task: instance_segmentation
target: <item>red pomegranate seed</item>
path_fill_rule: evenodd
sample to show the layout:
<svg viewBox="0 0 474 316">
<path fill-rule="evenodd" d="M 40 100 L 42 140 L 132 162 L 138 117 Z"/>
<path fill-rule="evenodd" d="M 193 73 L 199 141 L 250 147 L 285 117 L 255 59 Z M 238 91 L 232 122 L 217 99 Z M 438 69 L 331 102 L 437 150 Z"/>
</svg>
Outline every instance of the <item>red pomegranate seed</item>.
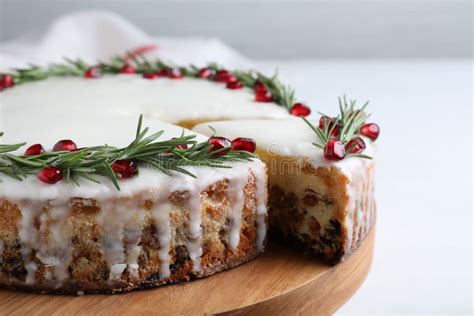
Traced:
<svg viewBox="0 0 474 316">
<path fill-rule="evenodd" d="M 253 139 L 249 138 L 246 138 L 241 137 L 234 139 L 232 142 L 232 150 L 240 150 L 249 152 L 253 153 L 256 149 L 256 143 Z"/>
<path fill-rule="evenodd" d="M 157 75 L 160 77 L 168 77 L 169 75 L 169 70 L 167 69 L 163 69 L 159 71 L 158 70 Z"/>
<path fill-rule="evenodd" d="M 142 77 L 146 79 L 153 80 L 158 78 L 161 76 L 157 73 L 145 73 L 141 76 L 144 76 Z"/>
<path fill-rule="evenodd" d="M 121 178 L 129 178 L 134 176 L 137 174 L 138 170 L 136 163 L 130 160 L 117 160 L 111 166 L 113 171 Z"/>
<path fill-rule="evenodd" d="M 120 73 L 125 74 L 132 74 L 136 73 L 136 71 L 135 67 L 129 65 L 125 65 L 120 69 Z"/>
<path fill-rule="evenodd" d="M 242 82 L 238 81 L 234 81 L 232 82 L 228 82 L 226 85 L 227 88 L 230 89 L 242 89 L 243 87 L 243 86 Z"/>
<path fill-rule="evenodd" d="M 229 149 L 218 152 L 216 155 L 220 156 L 224 155 L 229 151 L 232 144 L 231 141 L 226 138 L 222 137 L 213 137 L 209 138 L 208 143 L 212 146 L 210 150 L 213 151 L 221 150 L 221 149 L 225 148 L 229 147 L 227 148 Z"/>
<path fill-rule="evenodd" d="M 188 149 L 188 144 L 179 144 L 175 145 L 176 150 L 177 149 L 186 150 Z M 173 137 L 172 140 L 177 139 L 176 137 Z"/>
<path fill-rule="evenodd" d="M 53 148 L 53 151 L 57 152 L 58 151 L 73 151 L 77 150 L 77 146 L 72 140 L 66 139 L 65 140 L 61 140 L 56 143 Z"/>
<path fill-rule="evenodd" d="M 300 117 L 305 117 L 311 114 L 311 109 L 305 105 L 301 103 L 298 103 L 294 104 L 290 111 L 290 114 Z"/>
<path fill-rule="evenodd" d="M 364 141 L 361 137 L 356 137 L 352 139 L 345 145 L 345 151 L 351 154 L 356 154 L 360 153 L 364 151 L 366 147 L 366 145 Z"/>
<path fill-rule="evenodd" d="M 337 137 L 339 132 L 340 128 L 338 125 L 334 126 L 334 119 L 326 116 L 322 116 L 319 121 L 319 128 L 322 130 L 324 130 L 326 125 L 329 131 L 331 131 L 331 136 L 333 137 Z"/>
<path fill-rule="evenodd" d="M 261 82 L 260 81 L 256 81 L 254 84 L 254 91 L 256 92 L 260 92 L 265 91 L 266 93 L 267 89 L 266 86 Z"/>
<path fill-rule="evenodd" d="M 236 79 L 231 72 L 230 72 L 226 70 L 218 70 L 215 76 L 215 80 L 219 82 L 223 82 L 226 83 L 234 81 L 236 81 Z"/>
<path fill-rule="evenodd" d="M 269 91 L 263 90 L 265 91 L 255 91 L 255 100 L 258 102 L 272 102 L 273 100 L 273 98 L 271 92 Z"/>
<path fill-rule="evenodd" d="M 90 79 L 97 78 L 101 77 L 102 73 L 100 67 L 92 67 L 85 71 L 84 76 L 86 78 Z"/>
<path fill-rule="evenodd" d="M 321 116 L 320 120 L 319 121 L 319 127 L 322 131 L 324 129 L 326 125 L 330 125 L 334 123 L 334 119 L 331 118 L 326 116 Z"/>
<path fill-rule="evenodd" d="M 344 159 L 345 155 L 345 150 L 344 146 L 342 142 L 336 140 L 330 139 L 324 147 L 324 157 L 328 160 L 338 161 Z"/>
<path fill-rule="evenodd" d="M 15 82 L 14 83 L 14 78 L 10 75 L 6 74 L 1 76 L 0 77 L 0 89 L 9 88 L 14 86 Z"/>
<path fill-rule="evenodd" d="M 186 150 L 188 149 L 188 144 L 179 144 L 175 146 L 177 149 Z"/>
<path fill-rule="evenodd" d="M 207 68 L 202 68 L 199 70 L 198 77 L 201 78 L 208 78 L 212 75 L 212 71 L 211 69 L 206 67 Z"/>
<path fill-rule="evenodd" d="M 180 70 L 178 69 L 169 69 L 167 72 L 167 77 L 173 79 L 182 79 L 184 77 Z"/>
<path fill-rule="evenodd" d="M 45 167 L 40 170 L 37 176 L 39 180 L 45 183 L 50 184 L 54 184 L 58 182 L 63 179 L 63 176 L 62 171 L 55 167 Z"/>
<path fill-rule="evenodd" d="M 43 153 L 44 153 L 44 149 L 42 145 L 40 144 L 34 144 L 30 146 L 25 150 L 24 156 L 32 156 L 39 155 Z"/>
<path fill-rule="evenodd" d="M 380 131 L 380 129 L 378 125 L 374 123 L 369 123 L 362 125 L 360 129 L 360 134 L 365 136 L 373 140 L 375 140 L 378 138 Z"/>
</svg>

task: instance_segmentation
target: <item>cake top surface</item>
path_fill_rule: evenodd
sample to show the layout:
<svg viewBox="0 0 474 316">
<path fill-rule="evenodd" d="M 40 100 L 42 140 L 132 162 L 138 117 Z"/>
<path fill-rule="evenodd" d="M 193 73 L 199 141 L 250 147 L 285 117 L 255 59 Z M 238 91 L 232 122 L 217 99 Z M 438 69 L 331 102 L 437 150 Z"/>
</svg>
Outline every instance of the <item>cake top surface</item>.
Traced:
<svg viewBox="0 0 474 316">
<path fill-rule="evenodd" d="M 56 142 L 61 139 L 73 139 L 79 148 L 91 146 L 104 145 L 119 147 L 125 147 L 132 141 L 135 134 L 139 115 L 135 116 L 115 113 L 105 113 L 101 111 L 95 111 L 91 109 L 87 112 L 66 109 L 55 111 L 42 110 L 41 106 L 24 106 L 25 102 L 17 105 L 9 102 L 8 97 L 0 101 L 3 106 L 0 112 L 5 119 L 1 120 L 0 130 L 4 131 L 4 136 L 0 138 L 0 143 L 9 144 L 25 142 L 29 145 L 39 143 L 43 145 L 46 150 L 51 150 Z M 196 135 L 196 141 L 205 141 L 209 138 L 178 126 L 155 119 L 144 118 L 143 125 L 147 127 L 153 132 L 164 131 L 160 139 L 165 140 L 183 135 Z M 24 148 L 17 151 L 22 153 Z"/>
<path fill-rule="evenodd" d="M 291 88 L 281 83 L 277 76 L 268 77 L 253 71 L 229 71 L 212 64 L 205 68 L 169 66 L 158 60 L 133 59 L 129 61 L 118 57 L 105 64 L 88 65 L 81 61 L 66 60 L 66 64 L 54 64 L 44 68 L 35 66 L 15 70 L 10 74 L 0 74 L 0 137 L 0 172 L 18 178 L 38 172 L 38 179 L 45 182 L 40 173 L 51 167 L 46 182 L 51 184 L 63 180 L 62 172 L 69 181 L 78 175 L 87 179 L 89 174 L 109 177 L 118 189 L 117 174 L 124 178 L 124 167 L 131 177 L 138 175 L 136 167 L 122 164 L 143 164 L 150 170 L 166 172 L 171 161 L 174 166 L 172 170 L 187 173 L 177 162 L 195 162 L 184 166 L 196 165 L 194 158 L 211 168 L 222 162 L 252 160 L 255 141 L 240 139 L 245 136 L 255 139 L 260 149 L 282 156 L 302 158 L 310 161 L 316 166 L 336 166 L 349 174 L 353 168 L 368 162 L 374 152 L 372 141 L 378 137 L 379 129 L 375 123 L 365 123 L 368 116 L 364 111 L 366 105 L 356 109 L 354 100 L 339 99 L 341 113 L 335 117 L 322 116 L 318 122 L 303 119 L 312 112 L 306 105 L 297 101 Z M 139 116 L 153 132 L 163 131 L 150 142 L 136 130 L 134 123 Z M 191 125 L 204 121 L 209 123 L 200 124 L 191 132 L 172 124 Z M 198 133 L 187 148 L 180 148 L 188 135 Z M 23 143 L 36 146 L 31 152 L 10 144 Z M 67 149 L 60 139 L 74 139 L 73 147 Z M 236 139 L 237 145 L 232 141 L 218 136 Z M 160 163 L 152 161 L 160 157 Z M 131 150 L 130 146 L 141 147 Z"/>
<path fill-rule="evenodd" d="M 66 119 L 74 119 L 73 115 L 81 118 L 84 113 L 87 117 L 98 116 L 114 116 L 119 115 L 131 117 L 135 120 L 141 113 L 146 118 L 152 118 L 171 123 L 196 120 L 242 119 L 253 118 L 283 118 L 289 116 L 288 110 L 274 103 L 256 103 L 252 92 L 248 87 L 237 90 L 226 89 L 225 84 L 192 78 L 185 78 L 178 80 L 163 78 L 156 80 L 147 80 L 138 75 L 105 75 L 98 80 L 86 80 L 80 77 L 53 77 L 33 83 L 26 83 L 2 92 L 0 110 L 4 117 L 8 117 L 6 129 L 17 126 L 22 122 L 21 116 L 27 113 L 37 115 L 51 119 L 62 116 L 65 123 Z M 8 134 L 4 127 L 4 133 Z"/>
<path fill-rule="evenodd" d="M 314 146 L 319 140 L 311 128 L 300 118 L 289 118 L 291 119 L 267 120 L 244 120 L 222 121 L 208 122 L 199 124 L 193 128 L 193 131 L 207 135 L 212 132 L 209 126 L 213 127 L 217 135 L 221 135 L 231 139 L 237 137 L 247 137 L 255 139 L 258 147 L 271 155 L 304 159 L 310 162 L 316 167 L 323 166 L 335 166 L 348 173 L 353 169 L 366 164 L 371 163 L 371 160 L 358 157 L 348 157 L 339 161 L 332 161 L 325 159 L 323 150 Z M 366 148 L 363 153 L 372 157 L 375 155 L 375 143 L 366 137 L 360 136 L 365 140 Z M 318 120 L 309 120 L 313 125 L 318 126 Z"/>
</svg>

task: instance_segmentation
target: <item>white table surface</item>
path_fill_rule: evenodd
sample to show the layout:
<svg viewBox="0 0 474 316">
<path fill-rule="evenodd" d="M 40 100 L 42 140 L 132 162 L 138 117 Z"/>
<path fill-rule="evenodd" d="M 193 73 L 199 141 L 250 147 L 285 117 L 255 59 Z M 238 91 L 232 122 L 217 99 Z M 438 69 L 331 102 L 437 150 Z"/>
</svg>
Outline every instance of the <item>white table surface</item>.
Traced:
<svg viewBox="0 0 474 316">
<path fill-rule="evenodd" d="M 296 95 L 316 110 L 335 114 L 337 110 L 337 96 L 343 94 L 361 101 L 370 100 L 369 111 L 373 113 L 372 120 L 381 126 L 381 134 L 378 140 L 379 152 L 377 157 L 376 192 L 378 209 L 376 247 L 373 265 L 366 281 L 349 302 L 338 311 L 339 315 L 368 314 L 470 314 L 473 302 L 472 289 L 472 111 L 472 60 L 354 61 L 303 61 L 293 62 L 272 60 L 259 62 L 263 69 L 272 69 L 278 64 L 280 75 L 296 89 Z"/>
</svg>

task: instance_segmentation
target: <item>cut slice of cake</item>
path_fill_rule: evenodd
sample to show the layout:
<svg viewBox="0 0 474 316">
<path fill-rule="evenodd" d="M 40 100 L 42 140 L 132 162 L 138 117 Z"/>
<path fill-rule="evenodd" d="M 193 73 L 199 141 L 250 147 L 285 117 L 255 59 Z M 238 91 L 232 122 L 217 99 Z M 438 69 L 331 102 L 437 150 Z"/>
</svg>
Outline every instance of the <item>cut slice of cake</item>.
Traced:
<svg viewBox="0 0 474 316">
<path fill-rule="evenodd" d="M 241 136 L 252 137 L 258 145 L 257 152 L 267 165 L 269 189 L 269 219 L 271 232 L 283 236 L 284 238 L 331 263 L 336 263 L 346 258 L 356 250 L 374 223 L 376 206 L 373 193 L 374 189 L 374 160 L 361 155 L 359 149 L 346 144 L 347 156 L 340 161 L 328 160 L 327 152 L 314 146 L 319 140 L 313 129 L 302 120 L 297 118 L 286 120 L 244 120 L 202 123 L 193 129 L 200 133 L 215 134 L 232 139 Z M 373 158 L 375 154 L 375 146 L 372 140 L 364 136 L 361 136 L 366 147 L 363 153 Z M 331 129 L 322 127 L 321 132 L 332 133 Z M 313 121 L 313 128 L 319 128 L 320 122 Z"/>
</svg>

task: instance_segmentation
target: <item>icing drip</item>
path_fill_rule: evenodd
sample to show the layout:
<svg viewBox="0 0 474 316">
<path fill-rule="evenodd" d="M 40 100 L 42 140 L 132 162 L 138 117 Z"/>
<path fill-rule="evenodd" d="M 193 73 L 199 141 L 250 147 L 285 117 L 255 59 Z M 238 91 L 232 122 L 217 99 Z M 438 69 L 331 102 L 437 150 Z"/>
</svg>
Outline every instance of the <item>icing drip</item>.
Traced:
<svg viewBox="0 0 474 316">
<path fill-rule="evenodd" d="M 124 237 L 125 223 L 124 219 L 130 210 L 126 207 L 127 203 L 124 201 L 104 201 L 100 203 L 100 211 L 97 217 L 97 221 L 103 232 L 102 242 L 105 260 L 110 268 L 109 281 L 117 280 L 121 278 L 123 272 L 127 266 L 125 263 Z"/>
<path fill-rule="evenodd" d="M 20 250 L 24 261 L 27 274 L 24 284 L 31 285 L 35 284 L 36 279 L 37 265 L 33 260 L 33 252 L 38 250 L 39 246 L 39 231 L 35 224 L 42 210 L 42 207 L 36 206 L 30 202 L 20 202 L 20 207 L 22 216 L 18 226 L 21 247 Z"/>
<path fill-rule="evenodd" d="M 267 229 L 266 221 L 267 213 L 267 201 L 268 197 L 267 186 L 267 181 L 266 168 L 262 161 L 258 169 L 254 167 L 251 170 L 254 175 L 256 184 L 257 215 L 257 247 L 258 251 L 263 250 L 265 237 L 266 237 Z"/>
<path fill-rule="evenodd" d="M 69 277 L 68 269 L 72 259 L 72 247 L 71 243 L 72 233 L 72 229 L 67 221 L 70 215 L 70 207 L 69 203 L 63 203 L 55 205 L 54 203 L 49 206 L 51 207 L 40 215 L 40 230 L 42 241 L 36 256 L 46 267 L 51 267 L 52 272 L 44 277 L 53 281 L 56 288 L 61 286 L 64 279 Z"/>
<path fill-rule="evenodd" d="M 126 246 L 127 260 L 128 270 L 132 278 L 139 278 L 138 270 L 139 266 L 138 263 L 138 259 L 141 253 L 142 249 L 139 245 L 142 237 L 143 224 L 145 216 L 145 211 L 140 208 L 134 209 L 130 208 L 128 212 L 133 215 L 129 220 L 126 225 L 125 230 L 125 242 Z"/>
<path fill-rule="evenodd" d="M 160 248 L 158 252 L 160 261 L 160 268 L 159 273 L 161 280 L 170 276 L 170 255 L 169 255 L 171 239 L 171 234 L 169 214 L 172 208 L 172 204 L 168 202 L 155 201 L 151 214 L 154 221 L 158 236 L 158 239 L 160 244 Z"/>
<path fill-rule="evenodd" d="M 120 200 L 102 201 L 100 205 L 101 210 L 96 219 L 103 231 L 103 241 L 102 241 L 104 257 L 110 268 L 109 281 L 118 280 L 121 278 L 122 274 L 127 267 L 125 256 L 125 248 L 124 244 L 127 244 L 127 248 L 129 255 L 128 261 L 131 265 L 130 269 L 133 275 L 137 276 L 138 265 L 137 262 L 141 249 L 138 245 L 141 239 L 141 223 L 143 218 L 143 214 L 136 216 L 137 206 L 125 199 Z"/>
<path fill-rule="evenodd" d="M 347 213 L 345 220 L 345 226 L 347 230 L 347 237 L 346 252 L 349 252 L 352 248 L 356 246 L 358 241 L 366 235 L 370 229 L 371 225 L 371 220 L 373 209 L 373 170 L 374 166 L 373 163 L 365 160 L 361 160 L 359 168 L 353 168 L 352 173 L 348 176 L 349 182 L 347 189 L 349 199 Z"/>
<path fill-rule="evenodd" d="M 227 240 L 229 247 L 233 250 L 237 249 L 240 239 L 240 234 L 242 217 L 242 213 L 244 205 L 244 188 L 248 180 L 243 177 L 230 181 L 228 189 L 228 197 L 230 204 L 230 210 L 227 217 L 229 224 L 227 235 Z"/>
<path fill-rule="evenodd" d="M 201 235 L 202 235 L 201 220 L 201 198 L 200 194 L 201 190 L 196 191 L 198 192 L 190 192 L 191 194 L 188 201 L 188 222 L 186 246 L 188 254 L 191 259 L 193 263 L 193 271 L 198 273 L 201 269 L 201 262 L 200 258 L 202 254 Z"/>
<path fill-rule="evenodd" d="M 37 265 L 35 262 L 30 262 L 26 264 L 25 265 L 25 270 L 27 271 L 27 275 L 25 280 L 25 284 L 29 285 L 33 285 L 36 283 L 36 279 Z"/>
</svg>

